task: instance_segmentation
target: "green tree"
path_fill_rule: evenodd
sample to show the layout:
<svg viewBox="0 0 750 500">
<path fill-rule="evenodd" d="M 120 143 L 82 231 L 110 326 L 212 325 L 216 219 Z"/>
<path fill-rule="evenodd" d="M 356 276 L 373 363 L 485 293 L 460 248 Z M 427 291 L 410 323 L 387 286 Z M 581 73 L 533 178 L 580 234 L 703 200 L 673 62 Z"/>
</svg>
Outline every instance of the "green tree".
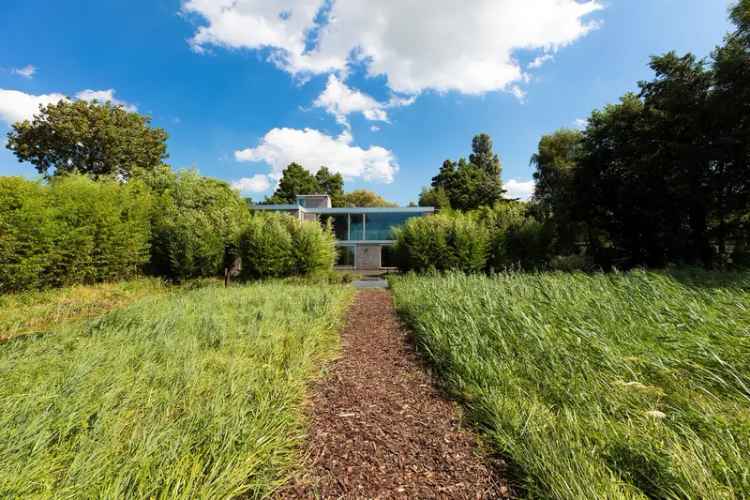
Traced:
<svg viewBox="0 0 750 500">
<path fill-rule="evenodd" d="M 151 127 L 149 118 L 109 103 L 78 101 L 64 101 L 41 108 L 32 120 L 15 123 L 9 133 L 7 146 L 19 160 L 31 162 L 40 174 L 48 177 L 52 168 L 54 175 L 76 172 L 86 174 L 94 178 L 109 176 L 126 179 L 139 172 L 154 169 L 167 157 L 166 148 L 167 133 L 163 129 Z"/>
<path fill-rule="evenodd" d="M 332 206 L 337 207 L 344 206 L 344 192 L 343 188 L 344 182 L 342 175 L 339 173 L 333 174 L 327 167 L 323 166 L 318 170 L 315 176 L 317 182 L 321 193 L 324 193 L 330 195 Z"/>
<path fill-rule="evenodd" d="M 296 199 L 298 195 L 314 194 L 320 193 L 320 186 L 315 176 L 302 166 L 296 163 L 291 163 L 288 167 L 283 170 L 282 177 L 277 188 L 272 196 L 266 199 L 265 203 L 270 204 L 291 204 L 296 203 Z"/>
<path fill-rule="evenodd" d="M 443 187 L 433 187 L 427 188 L 425 187 L 420 194 L 418 204 L 418 206 L 427 207 L 433 207 L 439 210 L 451 209 L 450 199 L 446 191 Z"/>
<path fill-rule="evenodd" d="M 479 134 L 472 140 L 472 151 L 468 161 L 463 158 L 456 162 L 445 160 L 438 173 L 432 180 L 432 188 L 442 188 L 447 195 L 452 208 L 460 210 L 472 210 L 482 206 L 491 206 L 502 199 L 504 193 L 501 180 L 501 165 L 499 157 L 494 153 L 491 138 L 485 134 Z"/>
<path fill-rule="evenodd" d="M 371 191 L 363 189 L 358 189 L 345 194 L 343 198 L 343 206 L 348 207 L 397 207 L 398 204 L 387 201 L 382 197 Z"/>
</svg>

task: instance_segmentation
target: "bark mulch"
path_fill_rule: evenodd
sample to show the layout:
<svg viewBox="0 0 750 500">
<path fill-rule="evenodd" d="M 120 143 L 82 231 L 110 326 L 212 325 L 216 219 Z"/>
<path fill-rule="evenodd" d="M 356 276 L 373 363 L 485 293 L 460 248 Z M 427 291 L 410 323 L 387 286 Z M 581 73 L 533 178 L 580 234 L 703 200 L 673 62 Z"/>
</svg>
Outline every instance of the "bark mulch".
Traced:
<svg viewBox="0 0 750 500">
<path fill-rule="evenodd" d="M 503 477 L 505 470 L 503 461 L 480 456 L 475 435 L 460 426 L 459 414 L 454 404 L 442 398 L 418 359 L 403 327 L 396 316 L 390 293 L 377 290 L 359 291 L 349 312 L 343 336 L 343 352 L 341 358 L 331 366 L 329 375 L 315 387 L 310 407 L 311 429 L 306 446 L 306 459 L 301 473 L 279 492 L 279 498 L 502 498 L 510 495 L 508 483 Z"/>
</svg>

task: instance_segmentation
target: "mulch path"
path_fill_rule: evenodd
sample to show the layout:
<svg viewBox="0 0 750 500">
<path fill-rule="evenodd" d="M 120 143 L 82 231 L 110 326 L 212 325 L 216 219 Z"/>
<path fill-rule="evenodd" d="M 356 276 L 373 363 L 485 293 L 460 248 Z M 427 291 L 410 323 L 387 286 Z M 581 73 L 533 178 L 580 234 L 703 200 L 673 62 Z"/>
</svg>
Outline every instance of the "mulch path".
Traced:
<svg viewBox="0 0 750 500">
<path fill-rule="evenodd" d="M 397 318 L 390 293 L 378 290 L 359 291 L 349 311 L 343 338 L 343 352 L 340 360 L 331 365 L 329 375 L 315 387 L 310 407 L 311 430 L 306 447 L 306 459 L 300 475 L 278 493 L 279 498 L 500 498 L 510 496 L 509 486 L 503 477 L 505 472 L 504 461 L 480 455 L 476 437 L 460 425 L 459 413 L 454 404 L 441 397 L 419 361 L 405 329 Z"/>
</svg>

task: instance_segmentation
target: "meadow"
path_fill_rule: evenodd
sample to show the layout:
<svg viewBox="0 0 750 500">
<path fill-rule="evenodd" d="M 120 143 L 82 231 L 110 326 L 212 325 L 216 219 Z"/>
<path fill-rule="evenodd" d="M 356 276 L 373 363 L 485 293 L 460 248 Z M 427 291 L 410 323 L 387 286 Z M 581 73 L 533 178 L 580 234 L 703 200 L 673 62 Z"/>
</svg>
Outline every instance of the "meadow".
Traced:
<svg viewBox="0 0 750 500">
<path fill-rule="evenodd" d="M 339 323 L 352 292 L 346 287 L 261 283 L 227 288 L 215 286 L 143 295 L 139 300 L 97 318 L 56 324 L 54 332 L 40 332 L 17 336 L 0 344 L 0 489 L 1 498 L 55 497 L 60 498 L 194 498 L 261 497 L 270 493 L 287 479 L 304 435 L 303 401 L 307 382 L 318 376 L 323 363 L 337 354 Z"/>
<path fill-rule="evenodd" d="M 527 497 L 569 499 L 614 498 L 750 498 L 750 275 L 689 271 L 667 273 L 637 271 L 611 274 L 511 273 L 489 277 L 448 274 L 422 277 L 408 275 L 392 279 L 397 308 L 413 329 L 417 346 L 431 364 L 448 393 L 465 404 L 468 415 L 495 450 L 511 460 Z"/>
</svg>

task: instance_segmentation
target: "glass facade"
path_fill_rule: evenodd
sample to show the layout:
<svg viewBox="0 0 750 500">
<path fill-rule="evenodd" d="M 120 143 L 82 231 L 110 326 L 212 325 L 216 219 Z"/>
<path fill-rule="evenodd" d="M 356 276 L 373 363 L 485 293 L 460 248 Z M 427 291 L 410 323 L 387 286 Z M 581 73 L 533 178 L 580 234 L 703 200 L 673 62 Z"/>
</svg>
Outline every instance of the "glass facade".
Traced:
<svg viewBox="0 0 750 500">
<path fill-rule="evenodd" d="M 355 251 L 354 247 L 348 246 L 341 246 L 337 248 L 337 256 L 336 265 L 338 266 L 355 267 Z"/>
<path fill-rule="evenodd" d="M 364 214 L 350 214 L 350 223 L 349 240 L 352 240 L 356 241 L 364 239 Z"/>
<path fill-rule="evenodd" d="M 364 240 L 373 241 L 393 240 L 393 236 L 392 232 L 394 228 L 404 224 L 406 220 L 414 216 L 414 213 L 384 212 L 380 213 L 366 213 L 365 236 Z"/>
</svg>

